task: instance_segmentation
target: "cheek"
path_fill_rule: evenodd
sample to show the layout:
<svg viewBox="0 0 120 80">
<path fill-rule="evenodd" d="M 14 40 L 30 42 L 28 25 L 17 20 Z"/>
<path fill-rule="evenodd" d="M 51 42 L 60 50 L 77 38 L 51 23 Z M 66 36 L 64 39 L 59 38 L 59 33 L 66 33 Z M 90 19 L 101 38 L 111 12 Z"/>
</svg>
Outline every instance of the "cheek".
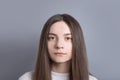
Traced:
<svg viewBox="0 0 120 80">
<path fill-rule="evenodd" d="M 66 50 L 68 53 L 72 53 L 72 44 L 70 43 L 65 46 Z"/>
<path fill-rule="evenodd" d="M 48 48 L 48 51 L 51 52 L 52 51 L 54 47 L 54 43 L 52 42 L 48 42 L 48 46 L 47 44 Z"/>
<path fill-rule="evenodd" d="M 48 51 L 51 49 L 50 44 L 49 42 L 47 46 L 48 46 Z"/>
<path fill-rule="evenodd" d="M 72 49 L 72 43 L 68 43 L 66 46 L 68 49 Z"/>
</svg>

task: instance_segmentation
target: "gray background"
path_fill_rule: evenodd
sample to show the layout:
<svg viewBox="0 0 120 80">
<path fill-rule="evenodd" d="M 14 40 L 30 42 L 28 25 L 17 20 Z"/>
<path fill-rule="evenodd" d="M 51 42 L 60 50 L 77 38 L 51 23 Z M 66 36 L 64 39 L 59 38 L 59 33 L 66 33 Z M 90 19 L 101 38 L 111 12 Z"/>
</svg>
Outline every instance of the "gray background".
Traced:
<svg viewBox="0 0 120 80">
<path fill-rule="evenodd" d="M 91 72 L 92 73 L 100 80 L 120 80 L 120 62 L 119 64 L 120 58 L 120 41 L 120 9 L 120 0 L 0 0 L 0 80 L 17 80 L 24 72 L 29 71 L 34 69 L 34 67 L 37 55 L 38 48 L 41 29 L 48 18 L 54 14 L 61 13 L 68 13 L 75 17 L 80 23 L 82 27 L 84 33 L 86 44 L 89 63 L 89 68 Z"/>
</svg>

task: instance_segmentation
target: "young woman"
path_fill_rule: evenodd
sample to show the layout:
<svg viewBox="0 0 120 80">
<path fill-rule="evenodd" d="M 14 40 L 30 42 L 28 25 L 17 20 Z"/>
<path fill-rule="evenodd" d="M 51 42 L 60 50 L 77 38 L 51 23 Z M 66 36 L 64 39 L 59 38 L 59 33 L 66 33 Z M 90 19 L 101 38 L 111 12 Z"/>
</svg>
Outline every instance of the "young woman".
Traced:
<svg viewBox="0 0 120 80">
<path fill-rule="evenodd" d="M 25 73 L 24 75 L 19 78 L 19 80 L 98 80 L 90 74 L 88 70 L 88 65 L 87 60 L 86 49 L 83 34 L 82 30 L 79 24 L 76 19 L 71 16 L 67 14 L 57 14 L 48 19 L 48 20 L 45 24 L 42 31 L 40 40 L 38 56 L 36 64 L 35 70 L 30 72 Z"/>
</svg>

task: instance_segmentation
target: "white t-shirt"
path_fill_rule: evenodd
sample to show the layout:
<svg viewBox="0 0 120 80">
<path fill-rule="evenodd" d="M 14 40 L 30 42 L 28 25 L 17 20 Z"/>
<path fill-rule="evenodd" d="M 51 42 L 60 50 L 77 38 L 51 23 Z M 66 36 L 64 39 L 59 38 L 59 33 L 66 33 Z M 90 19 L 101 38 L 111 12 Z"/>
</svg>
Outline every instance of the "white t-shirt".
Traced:
<svg viewBox="0 0 120 80">
<path fill-rule="evenodd" d="M 52 80 L 69 80 L 69 76 L 68 78 L 69 74 L 70 73 L 61 73 L 53 72 L 52 70 Z M 32 72 L 27 72 L 23 74 L 18 80 L 32 80 Z M 98 80 L 96 78 L 90 75 L 89 76 L 89 80 Z"/>
</svg>

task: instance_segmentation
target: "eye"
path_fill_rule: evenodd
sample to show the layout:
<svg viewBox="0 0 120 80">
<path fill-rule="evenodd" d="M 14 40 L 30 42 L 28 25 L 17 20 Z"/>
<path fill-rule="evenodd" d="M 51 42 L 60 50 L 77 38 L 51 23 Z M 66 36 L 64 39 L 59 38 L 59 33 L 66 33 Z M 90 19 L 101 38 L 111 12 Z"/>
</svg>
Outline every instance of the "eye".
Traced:
<svg viewBox="0 0 120 80">
<path fill-rule="evenodd" d="M 72 40 L 72 38 L 70 37 L 66 37 L 65 40 Z"/>
<path fill-rule="evenodd" d="M 55 37 L 51 36 L 50 37 L 49 35 L 48 40 L 55 40 Z"/>
</svg>

